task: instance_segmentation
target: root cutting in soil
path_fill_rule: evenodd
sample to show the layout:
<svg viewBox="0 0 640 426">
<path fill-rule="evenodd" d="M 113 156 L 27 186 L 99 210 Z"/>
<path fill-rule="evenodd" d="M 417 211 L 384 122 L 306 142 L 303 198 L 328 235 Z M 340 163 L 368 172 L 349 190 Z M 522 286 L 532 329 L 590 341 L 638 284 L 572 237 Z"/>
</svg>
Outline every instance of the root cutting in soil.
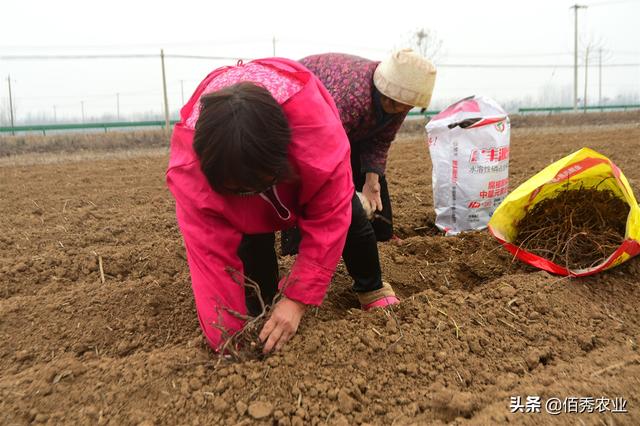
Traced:
<svg viewBox="0 0 640 426">
<path fill-rule="evenodd" d="M 521 249 L 528 251 L 572 270 L 589 268 L 598 265 L 611 255 L 624 240 L 627 217 L 630 209 L 627 203 L 618 197 L 610 190 L 598 190 L 597 186 L 592 188 L 581 188 L 573 190 L 560 190 L 554 198 L 549 198 L 535 204 L 516 225 L 517 233 L 515 244 Z"/>
<path fill-rule="evenodd" d="M 230 267 L 226 267 L 226 271 L 237 285 L 245 287 L 245 291 L 251 291 L 259 303 L 260 307 L 260 311 L 256 316 L 244 315 L 234 310 L 224 307 L 219 308 L 231 315 L 246 322 L 241 329 L 231 335 L 227 329 L 222 326 L 221 320 L 213 326 L 220 330 L 222 335 L 221 339 L 222 343 L 217 350 L 220 356 L 219 361 L 225 359 L 237 362 L 241 362 L 254 359 L 262 359 L 266 356 L 262 353 L 263 345 L 259 338 L 259 334 L 268 318 L 271 310 L 283 295 L 283 292 L 288 285 L 288 280 L 276 294 L 271 304 L 267 305 L 262 297 L 259 285 L 248 277 L 244 276 L 238 271 Z M 220 311 L 217 318 L 221 319 Z"/>
</svg>

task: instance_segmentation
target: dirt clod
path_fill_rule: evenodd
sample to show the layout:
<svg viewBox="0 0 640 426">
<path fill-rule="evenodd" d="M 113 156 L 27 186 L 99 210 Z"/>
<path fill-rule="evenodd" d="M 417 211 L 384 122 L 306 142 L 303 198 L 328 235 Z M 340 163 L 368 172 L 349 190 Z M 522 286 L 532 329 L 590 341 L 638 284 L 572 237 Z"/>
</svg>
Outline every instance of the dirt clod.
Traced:
<svg viewBox="0 0 640 426">
<path fill-rule="evenodd" d="M 273 406 L 271 403 L 262 401 L 256 401 L 249 404 L 248 409 L 248 414 L 253 418 L 257 420 L 262 419 L 268 417 L 272 414 L 273 410 Z"/>
<path fill-rule="evenodd" d="M 337 398 L 338 404 L 340 411 L 344 414 L 350 414 L 354 410 L 356 403 L 355 399 L 354 399 L 343 389 L 338 392 Z"/>
<path fill-rule="evenodd" d="M 224 413 L 228 409 L 229 405 L 227 401 L 221 397 L 216 397 L 213 399 L 212 406 L 214 411 L 220 413 Z"/>
<path fill-rule="evenodd" d="M 242 401 L 238 401 L 236 404 L 236 410 L 238 414 L 238 415 L 242 416 L 246 413 L 248 408 L 247 404 Z"/>
</svg>

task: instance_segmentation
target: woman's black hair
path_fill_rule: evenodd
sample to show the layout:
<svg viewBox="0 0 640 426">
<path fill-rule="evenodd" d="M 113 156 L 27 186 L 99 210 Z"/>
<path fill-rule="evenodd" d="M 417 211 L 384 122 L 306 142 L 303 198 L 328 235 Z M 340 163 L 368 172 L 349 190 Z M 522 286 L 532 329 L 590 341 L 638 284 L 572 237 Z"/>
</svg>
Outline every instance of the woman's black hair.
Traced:
<svg viewBox="0 0 640 426">
<path fill-rule="evenodd" d="M 292 176 L 288 157 L 288 145 L 291 139 L 291 132 L 282 108 L 267 89 L 248 82 L 242 82 L 201 97 L 201 112 L 195 127 L 193 147 L 200 161 L 202 171 L 213 189 L 218 192 L 223 193 L 264 190 L 276 182 Z"/>
</svg>

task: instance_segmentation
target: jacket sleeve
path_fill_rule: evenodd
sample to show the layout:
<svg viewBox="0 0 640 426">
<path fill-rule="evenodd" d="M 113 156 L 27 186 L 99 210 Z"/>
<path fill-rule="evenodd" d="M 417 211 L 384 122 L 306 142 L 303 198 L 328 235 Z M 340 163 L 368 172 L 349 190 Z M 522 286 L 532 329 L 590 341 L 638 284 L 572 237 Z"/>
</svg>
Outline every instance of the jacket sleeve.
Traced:
<svg viewBox="0 0 640 426">
<path fill-rule="evenodd" d="M 360 156 L 361 168 L 360 172 L 365 173 L 372 172 L 381 175 L 385 174 L 387 158 L 390 146 L 403 122 L 407 114 L 400 114 L 393 118 L 384 129 L 379 132 L 368 139 L 363 140 L 360 144 Z"/>
<path fill-rule="evenodd" d="M 351 201 L 354 193 L 348 153 L 326 183 L 321 187 L 314 196 L 305 206 L 298 224 L 301 234 L 301 241 L 298 255 L 288 276 L 280 282 L 280 288 L 284 288 L 284 294 L 289 298 L 305 304 L 320 305 L 325 295 L 338 262 L 342 254 L 347 234 L 351 221 Z"/>
<path fill-rule="evenodd" d="M 176 199 L 176 217 L 184 240 L 196 307 L 201 327 L 210 345 L 216 350 L 222 341 L 220 326 L 230 334 L 242 327 L 243 321 L 228 312 L 232 310 L 243 315 L 246 311 L 244 288 L 233 280 L 226 268 L 229 267 L 236 271 L 238 277 L 242 277 L 243 271 L 242 262 L 237 254 L 237 250 L 243 235 L 223 218 L 202 208 L 192 193 L 189 197 L 184 189 L 186 181 L 180 179 L 180 170 L 175 169 L 167 174 L 167 182 Z M 242 279 L 235 278 L 241 283 Z"/>
</svg>

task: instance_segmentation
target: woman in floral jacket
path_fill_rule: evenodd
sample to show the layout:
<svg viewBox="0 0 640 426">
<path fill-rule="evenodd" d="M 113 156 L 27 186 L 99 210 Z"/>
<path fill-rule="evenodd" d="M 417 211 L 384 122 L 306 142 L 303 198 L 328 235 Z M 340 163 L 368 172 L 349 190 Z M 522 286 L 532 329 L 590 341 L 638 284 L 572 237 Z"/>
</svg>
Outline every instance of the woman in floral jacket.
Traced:
<svg viewBox="0 0 640 426">
<path fill-rule="evenodd" d="M 387 156 L 390 146 L 409 111 L 414 107 L 428 108 L 435 82 L 436 68 L 431 62 L 409 49 L 405 49 L 396 52 L 385 61 L 379 62 L 347 54 L 329 53 L 310 56 L 300 60 L 323 84 L 334 99 L 351 147 L 351 160 L 354 182 L 357 191 L 361 191 L 373 211 L 379 211 L 372 223 L 378 241 L 387 241 L 393 237 L 392 210 L 385 174 Z M 296 253 L 297 236 L 290 232 L 283 234 L 283 254 Z"/>
</svg>

